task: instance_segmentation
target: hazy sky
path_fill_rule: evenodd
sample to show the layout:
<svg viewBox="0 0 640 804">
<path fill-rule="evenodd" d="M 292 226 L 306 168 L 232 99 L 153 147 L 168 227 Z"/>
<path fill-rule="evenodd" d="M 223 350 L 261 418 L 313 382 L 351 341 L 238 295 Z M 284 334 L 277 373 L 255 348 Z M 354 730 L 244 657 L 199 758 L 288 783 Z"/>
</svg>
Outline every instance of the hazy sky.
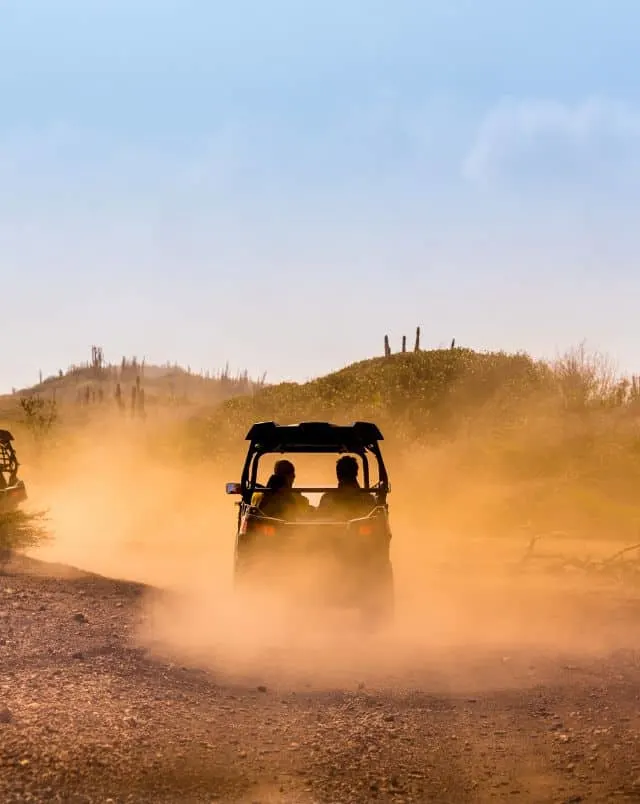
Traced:
<svg viewBox="0 0 640 804">
<path fill-rule="evenodd" d="M 87 357 L 93 342 L 115 361 L 125 354 L 213 369 L 226 363 L 272 378 L 306 378 L 382 351 L 385 331 L 395 347 L 420 323 L 425 347 L 456 341 L 477 348 L 502 348 L 549 356 L 582 340 L 613 355 L 624 369 L 640 371 L 640 3 L 633 0 L 65 0 L 0 0 L 0 272 L 4 302 L 4 347 L 0 353 L 0 391 L 23 385 Z"/>
</svg>

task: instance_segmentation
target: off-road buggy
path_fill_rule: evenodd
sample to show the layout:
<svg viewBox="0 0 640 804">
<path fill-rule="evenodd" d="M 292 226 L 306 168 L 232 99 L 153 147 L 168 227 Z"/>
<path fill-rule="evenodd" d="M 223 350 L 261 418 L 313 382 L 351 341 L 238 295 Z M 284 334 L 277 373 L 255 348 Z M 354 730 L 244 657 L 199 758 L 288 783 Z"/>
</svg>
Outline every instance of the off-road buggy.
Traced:
<svg viewBox="0 0 640 804">
<path fill-rule="evenodd" d="M 367 624 L 378 626 L 390 623 L 394 608 L 394 587 L 390 548 L 391 535 L 388 512 L 387 496 L 390 491 L 388 477 L 379 444 L 383 437 L 377 426 L 366 421 L 344 426 L 321 422 L 307 422 L 291 425 L 264 422 L 253 424 L 246 436 L 249 445 L 240 482 L 227 484 L 226 493 L 240 495 L 234 558 L 234 577 L 236 588 L 246 591 L 260 587 L 279 592 L 295 589 L 295 606 L 309 603 L 357 609 Z M 269 516 L 259 509 L 256 499 L 266 486 L 258 481 L 259 465 L 268 456 L 268 474 L 273 460 L 287 454 L 294 461 L 304 460 L 301 455 L 353 455 L 361 468 L 361 491 L 371 503 L 369 513 L 353 518 L 328 518 L 311 505 L 308 515 L 291 519 Z M 303 486 L 294 488 L 294 493 L 316 495 L 335 490 L 336 486 Z M 377 482 L 372 482 L 372 473 L 377 475 Z"/>
<path fill-rule="evenodd" d="M 13 444 L 14 439 L 12 434 L 9 430 L 0 429 L 0 510 L 7 510 L 15 507 L 25 500 L 27 496 L 25 485 L 23 481 L 18 479 L 19 464 Z"/>
</svg>

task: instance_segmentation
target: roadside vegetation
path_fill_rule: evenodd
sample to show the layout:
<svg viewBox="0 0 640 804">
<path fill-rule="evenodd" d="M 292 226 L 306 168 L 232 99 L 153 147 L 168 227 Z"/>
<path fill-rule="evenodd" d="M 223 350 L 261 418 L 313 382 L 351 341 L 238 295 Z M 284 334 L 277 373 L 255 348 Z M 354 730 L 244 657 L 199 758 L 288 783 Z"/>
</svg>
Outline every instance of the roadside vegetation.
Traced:
<svg viewBox="0 0 640 804">
<path fill-rule="evenodd" d="M 45 521 L 45 514 L 41 512 L 30 512 L 20 509 L 15 510 L 0 510 L 0 573 L 6 570 L 7 565 L 15 552 L 19 552 L 42 545 L 50 539 L 50 534 L 46 527 Z"/>
<path fill-rule="evenodd" d="M 127 405 L 123 419 L 117 405 L 81 404 L 86 416 L 79 416 L 77 399 L 58 383 L 55 399 L 45 404 L 46 384 L 4 400 L 8 413 L 6 420 L 26 437 L 20 445 L 23 466 L 47 452 L 47 444 L 56 445 L 56 466 L 62 461 L 62 446 L 70 452 L 75 438 L 109 439 L 109 428 L 83 428 L 87 422 L 102 422 L 106 414 L 143 443 L 153 461 L 214 467 L 234 481 L 246 449 L 245 434 L 254 421 L 274 420 L 283 423 L 312 419 L 342 422 L 367 419 L 377 422 L 385 435 L 385 453 L 390 463 L 394 517 L 403 511 L 419 517 L 427 531 L 453 530 L 470 535 L 518 535 L 522 544 L 551 532 L 582 543 L 608 540 L 631 544 L 640 541 L 640 380 L 619 375 L 608 357 L 591 352 L 581 344 L 553 362 L 537 361 L 525 354 L 485 353 L 457 347 L 427 350 L 419 348 L 419 335 L 414 350 L 392 353 L 386 341 L 383 356 L 354 364 L 310 382 L 272 384 L 240 378 L 235 391 L 230 387 L 185 408 L 148 404 L 145 417 L 137 415 L 133 403 Z M 117 369 L 110 367 L 111 385 L 127 381 L 133 390 L 140 365 L 125 361 Z M 103 371 L 99 352 L 90 366 L 69 374 L 69 383 L 79 374 Z M 230 383 L 223 376 L 200 382 Z M 156 388 L 168 388 L 166 376 Z"/>
</svg>

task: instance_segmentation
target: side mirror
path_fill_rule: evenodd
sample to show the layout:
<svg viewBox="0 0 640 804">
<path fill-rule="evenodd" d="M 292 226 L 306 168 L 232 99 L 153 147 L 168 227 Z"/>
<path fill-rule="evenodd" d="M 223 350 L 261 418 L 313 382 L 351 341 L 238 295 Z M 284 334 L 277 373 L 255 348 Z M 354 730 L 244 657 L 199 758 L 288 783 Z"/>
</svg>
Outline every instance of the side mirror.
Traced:
<svg viewBox="0 0 640 804">
<path fill-rule="evenodd" d="M 241 484 L 237 482 L 230 482 L 226 484 L 225 488 L 226 490 L 226 494 L 232 495 L 235 494 L 241 494 Z"/>
</svg>

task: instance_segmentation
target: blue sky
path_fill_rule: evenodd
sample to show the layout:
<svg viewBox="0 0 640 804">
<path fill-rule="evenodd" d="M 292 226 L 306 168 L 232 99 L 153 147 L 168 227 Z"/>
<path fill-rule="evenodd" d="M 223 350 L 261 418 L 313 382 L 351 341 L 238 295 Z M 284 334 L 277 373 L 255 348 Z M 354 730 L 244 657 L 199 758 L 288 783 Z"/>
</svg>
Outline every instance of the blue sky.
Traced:
<svg viewBox="0 0 640 804">
<path fill-rule="evenodd" d="M 640 237 L 640 5 L 633 0 L 384 0 L 236 0 L 232 3 L 197 0 L 0 0 L 0 278 L 10 305 L 0 366 L 0 391 L 26 384 L 86 357 L 95 342 L 116 362 L 124 354 L 212 369 L 225 364 L 279 378 L 303 379 L 380 352 L 385 331 L 395 347 L 420 324 L 425 347 L 456 341 L 477 348 L 506 348 L 549 357 L 580 341 L 611 354 L 623 370 L 640 371 L 639 271 Z"/>
</svg>

